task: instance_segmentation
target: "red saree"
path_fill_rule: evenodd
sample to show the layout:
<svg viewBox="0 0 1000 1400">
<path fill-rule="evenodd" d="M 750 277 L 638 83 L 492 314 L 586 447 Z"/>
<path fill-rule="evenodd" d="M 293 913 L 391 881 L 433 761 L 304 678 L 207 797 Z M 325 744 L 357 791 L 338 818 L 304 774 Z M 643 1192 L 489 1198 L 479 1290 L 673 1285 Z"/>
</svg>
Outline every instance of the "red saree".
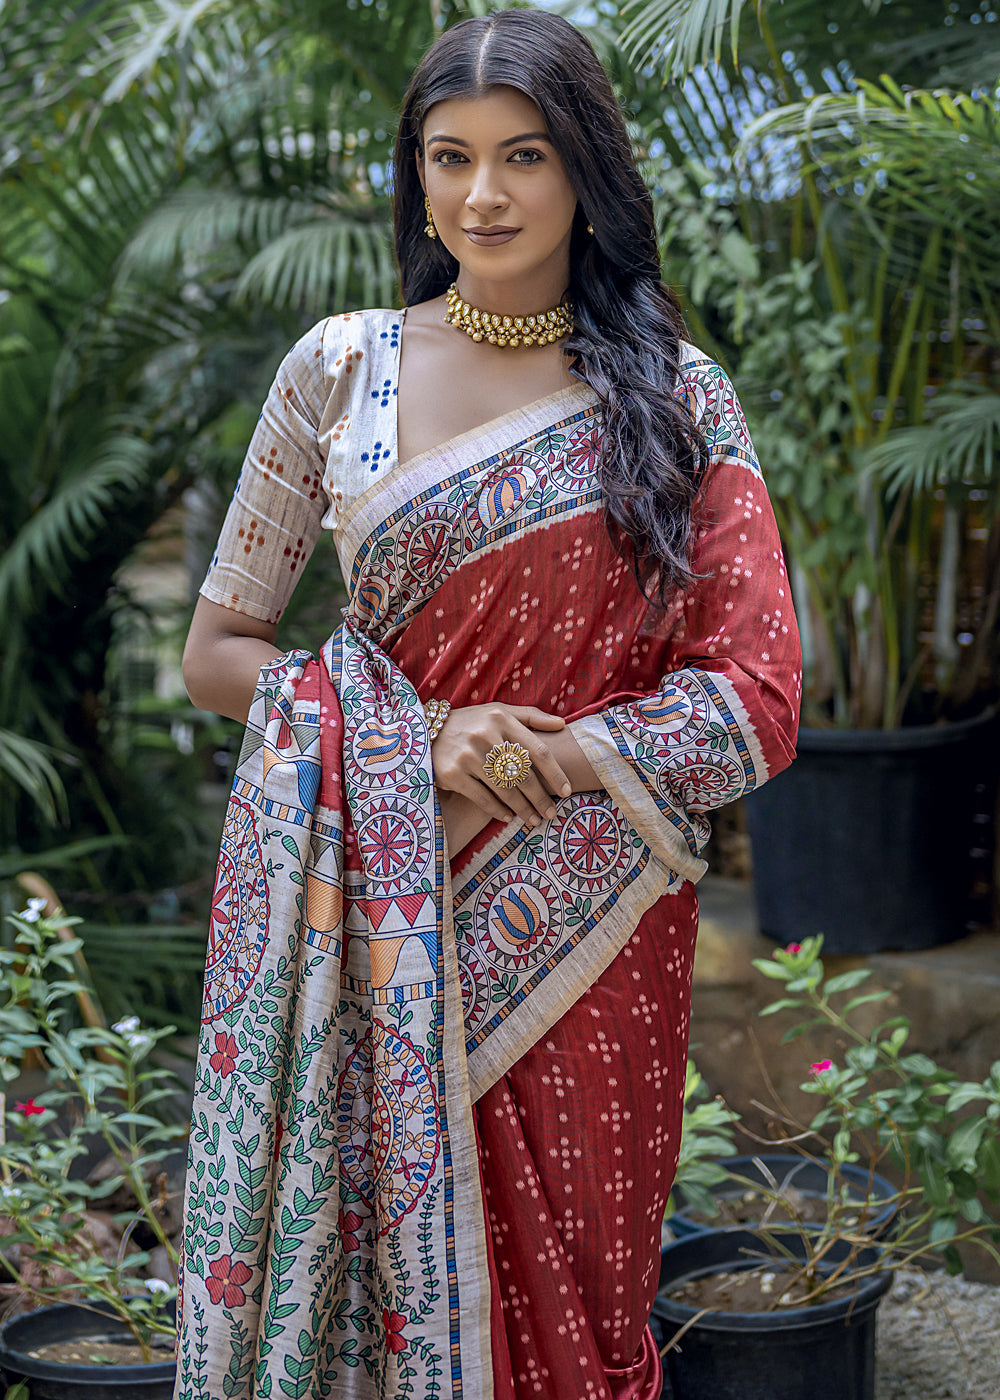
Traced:
<svg viewBox="0 0 1000 1400">
<path fill-rule="evenodd" d="M 600 418 L 587 388 L 564 390 L 401 466 L 396 463 L 393 397 L 400 321 L 392 312 L 370 312 L 323 322 L 286 359 L 264 409 L 204 593 L 258 617 L 275 617 L 321 524 L 332 526 L 352 602 L 319 661 L 295 653 L 263 672 L 236 775 L 220 860 L 188 1171 L 177 1400 L 280 1395 L 654 1400 L 661 1371 L 645 1325 L 657 1282 L 660 1220 L 676 1162 L 705 813 L 748 790 L 791 761 L 800 678 L 797 635 L 773 518 L 733 391 L 717 366 L 688 348 L 681 386 L 714 452 L 698 507 L 694 569 L 709 576 L 662 614 L 647 607 L 606 538 L 595 474 Z M 436 694 L 459 706 L 492 699 L 565 714 L 605 789 L 560 801 L 556 818 L 534 831 L 497 824 L 452 860 L 445 849 L 421 704 Z"/>
</svg>

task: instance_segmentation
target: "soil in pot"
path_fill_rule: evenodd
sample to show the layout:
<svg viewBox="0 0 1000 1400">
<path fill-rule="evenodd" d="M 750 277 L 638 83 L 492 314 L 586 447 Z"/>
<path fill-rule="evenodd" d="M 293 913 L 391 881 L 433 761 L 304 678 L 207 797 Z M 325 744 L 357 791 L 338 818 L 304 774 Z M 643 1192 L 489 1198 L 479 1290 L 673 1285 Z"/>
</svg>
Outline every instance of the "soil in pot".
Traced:
<svg viewBox="0 0 1000 1400">
<path fill-rule="evenodd" d="M 682 1303 L 699 1311 L 704 1309 L 740 1313 L 769 1313 L 783 1307 L 800 1307 L 806 1304 L 811 1287 L 804 1279 L 787 1276 L 787 1271 L 770 1266 L 708 1275 L 691 1279 L 665 1295 L 675 1302 Z M 848 1297 L 856 1291 L 855 1285 L 847 1284 L 826 1291 L 822 1296 L 826 1302 Z"/>
<path fill-rule="evenodd" d="M 147 1364 L 141 1348 L 134 1340 L 123 1340 L 120 1332 L 103 1335 L 94 1335 L 72 1340 L 49 1343 L 25 1354 L 33 1359 L 60 1364 L 77 1364 L 102 1366 L 139 1365 Z M 160 1342 L 154 1341 L 150 1360 L 154 1362 L 170 1362 L 176 1357 L 174 1340 L 165 1338 Z"/>
<path fill-rule="evenodd" d="M 154 1347 L 154 1361 L 145 1364 L 137 1347 L 138 1360 L 116 1357 L 109 1363 L 118 1343 L 131 1350 L 135 1343 L 122 1322 L 101 1304 L 84 1306 L 66 1303 L 49 1306 L 8 1319 L 0 1328 L 0 1375 L 9 1385 L 21 1379 L 27 1380 L 32 1400 L 172 1400 L 175 1366 L 171 1337 L 163 1336 L 164 1347 Z"/>
<path fill-rule="evenodd" d="M 714 1214 L 707 1214 L 686 1203 L 683 1187 L 677 1189 L 674 1212 L 665 1223 L 675 1239 L 699 1230 L 735 1227 L 760 1227 L 821 1228 L 828 1219 L 829 1170 L 823 1164 L 787 1154 L 763 1154 L 757 1157 L 737 1157 L 719 1162 L 732 1176 L 711 1190 L 718 1207 Z M 842 1166 L 838 1191 L 845 1187 L 857 1205 L 857 1213 L 844 1213 L 841 1218 L 844 1229 L 856 1229 L 878 1239 L 890 1228 L 896 1214 L 896 1192 L 889 1180 L 854 1165 Z"/>
<path fill-rule="evenodd" d="M 808 1306 L 789 1304 L 767 1311 L 728 1311 L 715 1304 L 701 1316 L 705 1304 L 675 1297 L 678 1291 L 719 1274 L 737 1275 L 760 1267 L 760 1255 L 775 1252 L 765 1239 L 748 1231 L 731 1229 L 697 1232 L 663 1249 L 659 1292 L 654 1303 L 651 1330 L 664 1358 L 664 1396 L 674 1400 L 825 1400 L 874 1400 L 875 1308 L 891 1282 L 888 1273 L 853 1281 L 841 1297 L 825 1298 Z M 782 1235 L 782 1246 L 804 1261 L 810 1248 L 805 1236 Z M 847 1260 L 850 1247 L 836 1243 L 827 1254 L 831 1268 Z M 878 1260 L 878 1250 L 866 1248 L 857 1255 L 858 1267 L 868 1267 Z M 777 1287 L 782 1260 L 777 1256 L 772 1267 Z"/>
</svg>

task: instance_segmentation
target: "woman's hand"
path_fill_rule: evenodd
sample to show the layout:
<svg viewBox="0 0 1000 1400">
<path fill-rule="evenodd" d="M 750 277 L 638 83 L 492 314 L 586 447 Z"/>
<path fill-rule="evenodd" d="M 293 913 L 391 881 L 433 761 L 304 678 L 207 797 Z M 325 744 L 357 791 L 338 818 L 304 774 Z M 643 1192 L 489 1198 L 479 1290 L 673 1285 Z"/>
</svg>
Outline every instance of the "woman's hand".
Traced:
<svg viewBox="0 0 1000 1400">
<path fill-rule="evenodd" d="M 496 702 L 485 705 L 452 709 L 433 746 L 434 779 L 439 790 L 463 795 L 488 820 L 510 821 L 513 815 L 532 827 L 557 815 L 552 796 L 567 797 L 573 791 L 571 780 L 540 733 L 563 731 L 565 720 L 528 706 L 511 706 Z M 505 740 L 521 744 L 530 754 L 532 769 L 525 781 L 514 789 L 502 789 L 489 782 L 482 767 L 490 748 Z"/>
</svg>

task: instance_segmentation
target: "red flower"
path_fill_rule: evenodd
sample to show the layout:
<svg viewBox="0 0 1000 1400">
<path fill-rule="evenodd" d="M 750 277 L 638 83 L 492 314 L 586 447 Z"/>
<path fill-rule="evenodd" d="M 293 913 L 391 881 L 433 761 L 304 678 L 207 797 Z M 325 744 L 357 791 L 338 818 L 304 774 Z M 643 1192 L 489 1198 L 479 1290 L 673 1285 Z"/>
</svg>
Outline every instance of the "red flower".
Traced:
<svg viewBox="0 0 1000 1400">
<path fill-rule="evenodd" d="M 240 1053 L 234 1035 L 223 1032 L 218 1032 L 215 1037 L 216 1051 L 210 1058 L 210 1067 L 225 1077 L 230 1075 L 236 1067 L 236 1056 Z"/>
<path fill-rule="evenodd" d="M 246 1296 L 242 1285 L 249 1281 L 252 1275 L 248 1266 L 241 1260 L 233 1264 L 231 1256 L 222 1256 L 211 1263 L 206 1284 L 211 1300 L 214 1304 L 223 1303 L 226 1308 L 242 1307 L 246 1302 Z"/>
<path fill-rule="evenodd" d="M 364 1219 L 351 1210 L 345 1213 L 342 1209 L 339 1214 L 338 1221 L 343 1246 L 346 1252 L 353 1252 L 360 1248 L 357 1232 Z"/>
<path fill-rule="evenodd" d="M 27 1117 L 38 1114 L 43 1114 L 46 1110 L 43 1106 L 37 1105 L 33 1098 L 29 1098 L 26 1102 L 15 1102 L 15 1110 L 23 1114 Z"/>
<path fill-rule="evenodd" d="M 382 1316 L 386 1337 L 386 1344 L 389 1351 L 394 1355 L 406 1349 L 408 1344 L 405 1338 L 401 1335 L 402 1329 L 406 1322 L 405 1316 L 384 1308 Z"/>
<path fill-rule="evenodd" d="M 791 943 L 785 947 L 784 951 L 790 955 L 797 955 L 801 950 L 801 944 L 797 943 Z"/>
</svg>

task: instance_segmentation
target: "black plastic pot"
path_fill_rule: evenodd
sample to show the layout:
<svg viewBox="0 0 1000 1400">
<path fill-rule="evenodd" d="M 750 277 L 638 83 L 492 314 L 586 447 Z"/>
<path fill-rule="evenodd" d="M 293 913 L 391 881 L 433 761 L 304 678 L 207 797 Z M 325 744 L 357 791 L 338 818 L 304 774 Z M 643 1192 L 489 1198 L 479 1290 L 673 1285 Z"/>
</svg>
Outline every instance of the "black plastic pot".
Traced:
<svg viewBox="0 0 1000 1400">
<path fill-rule="evenodd" d="M 658 1293 L 650 1326 L 661 1350 L 684 1323 L 692 1323 L 677 1345 L 663 1356 L 664 1384 L 662 1395 L 670 1400 L 874 1400 L 876 1309 L 890 1282 L 889 1272 L 861 1280 L 855 1293 L 842 1299 L 773 1313 L 708 1313 L 693 1324 L 698 1310 Z M 747 1251 L 759 1256 L 769 1248 L 758 1236 L 743 1230 L 712 1230 L 667 1245 L 662 1254 L 660 1289 L 708 1274 L 737 1271 L 755 1266 Z M 801 1240 L 789 1235 L 782 1242 L 804 1255 Z M 878 1257 L 875 1249 L 862 1251 L 859 1261 L 866 1264 Z M 831 1262 L 844 1257 L 831 1250 Z"/>
<path fill-rule="evenodd" d="M 734 1175 L 759 1185 L 771 1192 L 790 1187 L 805 1195 L 826 1199 L 828 1184 L 828 1170 L 825 1165 L 791 1154 L 759 1154 L 721 1160 L 718 1165 Z M 854 1199 L 869 1203 L 864 1228 L 865 1234 L 877 1239 L 886 1233 L 897 1212 L 896 1190 L 888 1180 L 863 1168 L 848 1164 L 840 1167 L 840 1176 Z M 720 1227 L 710 1221 L 704 1222 L 687 1214 L 687 1205 L 682 1186 L 675 1190 L 675 1209 L 666 1223 L 677 1239 Z M 726 1180 L 712 1189 L 712 1194 L 719 1200 L 738 1198 L 748 1187 Z M 798 1228 L 778 1221 L 774 1228 Z"/>
<path fill-rule="evenodd" d="M 800 730 L 796 762 L 745 800 L 759 922 L 762 932 L 779 943 L 800 942 L 804 936 L 823 933 L 826 954 L 858 954 L 893 949 L 920 949 L 949 941 L 963 934 L 969 915 L 977 818 L 992 810 L 1000 752 L 996 712 L 970 720 L 894 730 Z"/>
<path fill-rule="evenodd" d="M 97 1346 L 103 1342 L 131 1340 L 123 1324 L 100 1305 L 85 1308 L 72 1304 L 56 1304 L 11 1319 L 0 1328 L 0 1370 L 10 1385 L 21 1379 L 29 1380 L 31 1400 L 171 1400 L 175 1375 L 175 1360 L 159 1361 L 148 1364 L 111 1366 L 59 1363 L 35 1358 L 29 1354 L 45 1345 L 88 1338 Z"/>
</svg>

